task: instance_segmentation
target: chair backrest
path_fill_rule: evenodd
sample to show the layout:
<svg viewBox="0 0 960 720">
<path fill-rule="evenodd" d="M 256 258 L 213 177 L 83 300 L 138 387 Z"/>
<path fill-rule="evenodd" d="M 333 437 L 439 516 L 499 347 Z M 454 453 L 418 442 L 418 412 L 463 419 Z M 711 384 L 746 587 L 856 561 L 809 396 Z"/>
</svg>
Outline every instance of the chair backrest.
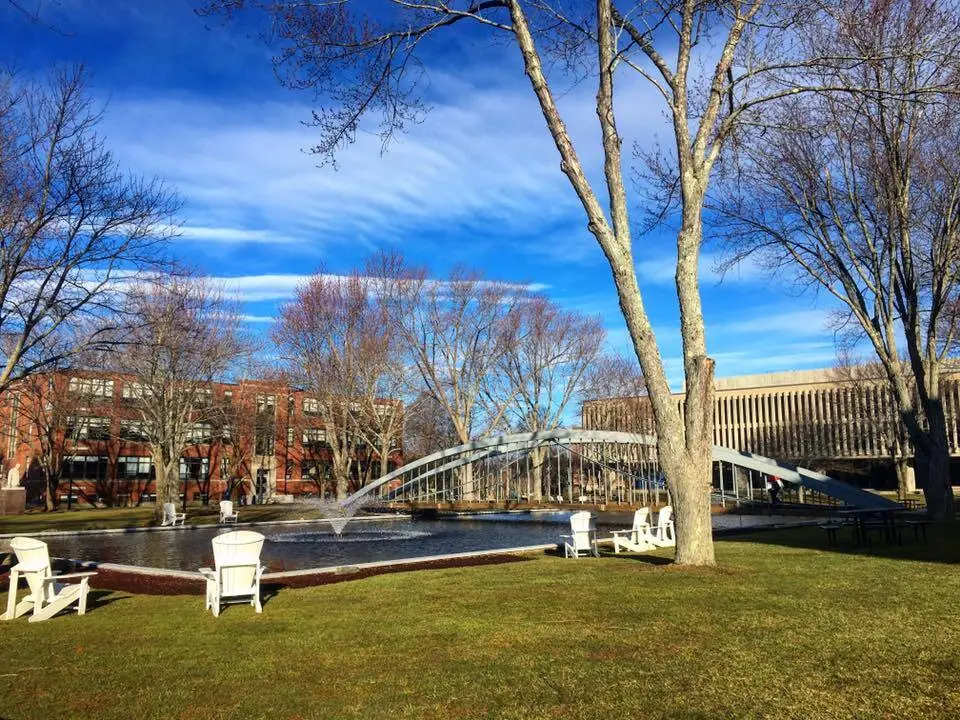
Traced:
<svg viewBox="0 0 960 720">
<path fill-rule="evenodd" d="M 10 544 L 16 555 L 20 572 L 24 574 L 27 580 L 31 593 L 35 596 L 44 589 L 43 579 L 51 576 L 52 572 L 47 543 L 28 537 L 16 537 L 11 540 Z"/>
<path fill-rule="evenodd" d="M 593 528 L 593 519 L 589 511 L 581 511 L 573 513 L 570 517 L 571 527 L 571 534 L 573 538 L 573 545 L 575 549 L 589 549 L 591 545 L 590 540 L 590 535 Z"/>
<path fill-rule="evenodd" d="M 251 589 L 254 584 L 264 539 L 262 534 L 251 531 L 232 531 L 213 538 L 212 543 L 217 573 L 222 584 L 221 594 L 225 595 Z"/>
<path fill-rule="evenodd" d="M 661 530 L 665 529 L 672 520 L 672 506 L 665 506 L 658 512 L 658 526 Z"/>
<path fill-rule="evenodd" d="M 649 523 L 649 517 L 650 511 L 649 507 L 644 507 L 635 511 L 633 522 L 632 530 L 636 532 L 646 528 Z"/>
<path fill-rule="evenodd" d="M 221 500 L 219 506 L 221 515 L 224 516 L 233 515 L 233 502 L 229 500 Z"/>
<path fill-rule="evenodd" d="M 168 502 L 163 504 L 163 509 L 164 521 L 167 522 L 174 521 L 176 516 L 176 509 L 174 503 Z"/>
</svg>

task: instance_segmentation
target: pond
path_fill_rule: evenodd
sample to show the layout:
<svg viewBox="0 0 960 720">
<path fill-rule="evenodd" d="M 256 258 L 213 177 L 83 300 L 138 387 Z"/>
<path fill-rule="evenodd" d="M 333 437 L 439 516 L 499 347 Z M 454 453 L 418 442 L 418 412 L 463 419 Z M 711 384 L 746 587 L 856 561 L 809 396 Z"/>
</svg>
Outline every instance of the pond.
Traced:
<svg viewBox="0 0 960 720">
<path fill-rule="evenodd" d="M 527 513 L 502 513 L 436 520 L 414 520 L 404 517 L 379 520 L 354 520 L 338 537 L 326 523 L 266 524 L 250 528 L 266 536 L 261 560 L 270 572 L 324 567 L 455 553 L 518 547 L 559 542 L 560 535 L 568 531 L 569 511 Z M 185 570 L 193 570 L 214 564 L 210 539 L 233 528 L 214 527 L 176 529 L 160 532 L 134 532 L 123 534 L 83 535 L 45 538 L 52 555 L 93 561 Z M 798 521 L 797 517 L 714 515 L 714 529 Z M 609 536 L 609 530 L 603 525 L 598 530 L 599 537 Z"/>
</svg>

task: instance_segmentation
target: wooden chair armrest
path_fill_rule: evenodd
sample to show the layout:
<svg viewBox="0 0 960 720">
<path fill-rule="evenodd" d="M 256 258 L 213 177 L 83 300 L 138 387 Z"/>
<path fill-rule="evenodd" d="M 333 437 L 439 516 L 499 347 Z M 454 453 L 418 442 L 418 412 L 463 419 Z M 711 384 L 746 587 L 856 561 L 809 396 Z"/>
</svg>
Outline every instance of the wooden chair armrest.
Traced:
<svg viewBox="0 0 960 720">
<path fill-rule="evenodd" d="M 204 567 L 199 569 L 198 572 L 205 577 L 215 579 L 216 575 L 215 571 L 213 569 Z"/>
<path fill-rule="evenodd" d="M 83 578 L 95 576 L 98 572 L 92 571 L 90 572 L 84 572 L 55 575 L 43 579 L 43 583 L 55 582 L 66 579 L 70 579 Z"/>
<path fill-rule="evenodd" d="M 615 536 L 620 535 L 631 535 L 635 533 L 642 535 L 646 534 L 650 532 L 650 525 L 645 525 L 635 529 L 619 530 L 611 531 L 611 534 Z"/>
</svg>

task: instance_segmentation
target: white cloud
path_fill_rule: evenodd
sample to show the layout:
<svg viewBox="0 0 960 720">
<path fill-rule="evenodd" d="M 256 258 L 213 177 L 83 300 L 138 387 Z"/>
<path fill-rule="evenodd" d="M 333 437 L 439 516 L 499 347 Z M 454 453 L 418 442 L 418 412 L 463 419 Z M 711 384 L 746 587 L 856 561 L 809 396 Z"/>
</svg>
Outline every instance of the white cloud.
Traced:
<svg viewBox="0 0 960 720">
<path fill-rule="evenodd" d="M 737 320 L 718 323 L 708 326 L 707 330 L 710 337 L 718 338 L 733 335 L 782 334 L 793 337 L 805 337 L 832 334 L 831 324 L 832 312 L 824 309 L 807 309 L 773 312 L 762 306 L 750 309 L 755 315 Z"/>
<path fill-rule="evenodd" d="M 252 242 L 266 244 L 292 244 L 300 241 L 295 237 L 265 229 L 255 230 L 233 227 L 211 227 L 184 225 L 179 230 L 179 240 L 196 240 L 214 243 L 232 244 Z"/>
<path fill-rule="evenodd" d="M 297 288 L 307 282 L 314 274 L 294 274 L 269 274 L 238 276 L 209 276 L 211 281 L 223 286 L 225 292 L 235 299 L 246 302 L 277 301 L 287 300 L 293 297 Z M 540 283 L 522 284 L 482 281 L 481 284 L 490 286 L 494 285 L 531 292 L 538 292 L 550 287 Z M 324 278 L 335 281 L 342 281 L 349 276 L 333 274 L 323 274 Z M 443 287 L 447 285 L 448 281 L 432 279 L 429 283 L 436 286 Z"/>
<path fill-rule="evenodd" d="M 721 256 L 717 253 L 703 252 L 700 259 L 700 284 L 719 284 L 763 282 L 769 279 L 769 272 L 764 270 L 757 262 L 750 259 L 745 260 L 724 273 L 721 268 Z M 653 257 L 643 257 L 636 262 L 637 273 L 641 282 L 657 285 L 671 285 L 675 282 L 676 254 L 664 254 Z"/>
</svg>

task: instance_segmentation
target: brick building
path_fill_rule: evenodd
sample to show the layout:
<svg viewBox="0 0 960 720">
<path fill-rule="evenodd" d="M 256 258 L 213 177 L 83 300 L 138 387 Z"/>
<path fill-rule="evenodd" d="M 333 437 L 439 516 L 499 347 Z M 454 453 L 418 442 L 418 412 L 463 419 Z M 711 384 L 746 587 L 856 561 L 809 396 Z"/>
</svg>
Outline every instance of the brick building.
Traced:
<svg viewBox="0 0 960 720">
<path fill-rule="evenodd" d="M 153 499 L 154 465 L 137 400 L 147 389 L 133 377 L 92 372 L 63 373 L 39 375 L 22 381 L 0 397 L 0 453 L 4 481 L 10 468 L 17 466 L 27 490 L 28 504 L 43 504 L 46 487 L 43 460 L 59 469 L 58 499 L 64 504 L 84 503 L 128 506 Z M 181 491 L 188 501 L 217 500 L 226 497 L 264 502 L 278 495 L 326 496 L 332 492 L 329 445 L 317 398 L 281 382 L 262 380 L 243 380 L 236 383 L 214 383 L 194 390 L 197 421 L 189 429 L 190 443 L 180 458 Z M 380 459 L 376 449 L 357 439 L 354 445 L 353 487 L 380 474 Z M 389 470 L 403 462 L 398 441 L 389 452 Z M 377 412 L 403 412 L 398 402 L 377 402 Z"/>
</svg>

